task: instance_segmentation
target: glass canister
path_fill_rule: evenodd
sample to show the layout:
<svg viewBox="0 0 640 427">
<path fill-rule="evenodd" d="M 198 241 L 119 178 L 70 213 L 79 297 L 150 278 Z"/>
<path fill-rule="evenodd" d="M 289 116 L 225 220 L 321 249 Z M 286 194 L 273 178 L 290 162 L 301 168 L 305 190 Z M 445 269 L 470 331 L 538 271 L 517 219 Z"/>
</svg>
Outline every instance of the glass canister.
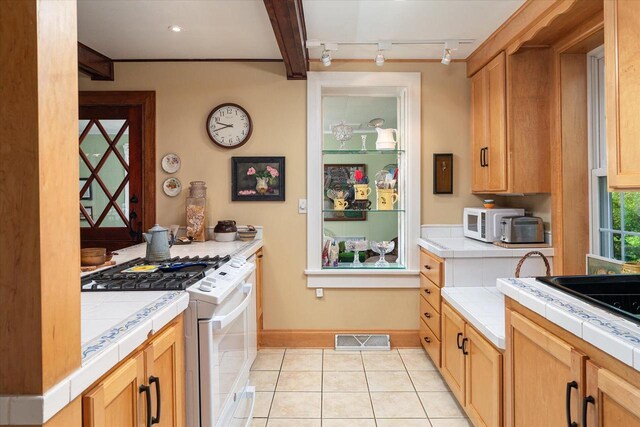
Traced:
<svg viewBox="0 0 640 427">
<path fill-rule="evenodd" d="M 205 212 L 206 200 L 206 183 L 203 181 L 190 181 L 189 195 L 186 200 L 186 213 L 187 235 L 188 237 L 192 237 L 194 241 L 204 242 L 206 239 Z"/>
</svg>

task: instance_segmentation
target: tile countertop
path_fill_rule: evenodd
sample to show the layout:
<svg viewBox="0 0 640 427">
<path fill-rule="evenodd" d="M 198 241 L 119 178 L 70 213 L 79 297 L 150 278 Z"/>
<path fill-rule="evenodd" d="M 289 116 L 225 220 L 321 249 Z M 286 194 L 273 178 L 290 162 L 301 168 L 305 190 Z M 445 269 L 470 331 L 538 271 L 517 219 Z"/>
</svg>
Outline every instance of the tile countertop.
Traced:
<svg viewBox="0 0 640 427">
<path fill-rule="evenodd" d="M 512 249 L 504 248 L 491 244 L 464 237 L 434 237 L 422 238 L 422 237 L 417 240 L 419 246 L 442 258 L 500 258 L 504 257 L 519 258 L 531 251 L 539 251 L 548 257 L 554 255 L 554 248 L 524 248 Z"/>
<path fill-rule="evenodd" d="M 189 299 L 188 293 L 181 291 L 141 291 L 139 292 L 85 292 L 81 294 L 81 342 L 82 358 L 81 367 L 50 389 L 42 396 L 0 396 L 0 425 L 31 425 L 44 423 L 73 400 L 110 369 L 125 358 L 148 338 L 149 333 L 156 332 L 175 318 L 187 308 Z M 240 255 L 248 257 L 262 247 L 263 242 L 260 238 L 249 242 L 219 242 L 211 241 L 171 247 L 171 256 Z M 146 244 L 140 244 L 129 248 L 118 250 L 113 259 L 119 264 L 132 259 L 145 256 Z M 82 276 L 93 273 L 96 271 L 82 274 Z"/>
<path fill-rule="evenodd" d="M 508 297 L 519 303 L 566 330 L 626 364 L 640 371 L 640 326 L 548 286 L 533 279 L 499 279 L 497 283 L 498 290 Z"/>
<path fill-rule="evenodd" d="M 462 315 L 473 327 L 498 348 L 502 350 L 506 349 L 505 338 L 505 314 L 504 295 L 495 287 L 444 287 L 441 291 L 442 298 Z"/>
</svg>

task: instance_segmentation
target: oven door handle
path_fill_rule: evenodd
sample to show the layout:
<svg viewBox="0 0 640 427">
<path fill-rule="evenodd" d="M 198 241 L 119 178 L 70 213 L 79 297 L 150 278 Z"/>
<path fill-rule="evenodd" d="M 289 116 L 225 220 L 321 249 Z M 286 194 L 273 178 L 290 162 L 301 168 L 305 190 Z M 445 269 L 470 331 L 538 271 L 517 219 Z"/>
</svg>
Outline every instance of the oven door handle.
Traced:
<svg viewBox="0 0 640 427">
<path fill-rule="evenodd" d="M 244 312 L 251 301 L 254 285 L 246 282 L 243 286 L 243 291 L 246 295 L 242 303 L 240 304 L 228 314 L 223 316 L 216 316 L 212 317 L 211 322 L 213 330 L 220 330 L 225 328 L 228 326 L 240 316 Z"/>
</svg>

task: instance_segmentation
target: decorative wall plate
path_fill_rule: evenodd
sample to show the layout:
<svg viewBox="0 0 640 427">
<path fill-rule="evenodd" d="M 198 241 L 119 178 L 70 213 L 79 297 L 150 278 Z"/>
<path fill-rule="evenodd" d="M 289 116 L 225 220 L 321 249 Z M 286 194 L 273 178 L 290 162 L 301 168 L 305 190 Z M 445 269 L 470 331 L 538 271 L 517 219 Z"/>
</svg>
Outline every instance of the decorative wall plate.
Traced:
<svg viewBox="0 0 640 427">
<path fill-rule="evenodd" d="M 179 156 L 173 153 L 169 153 L 163 157 L 161 162 L 162 168 L 166 173 L 175 173 L 180 169 L 181 163 Z"/>
<path fill-rule="evenodd" d="M 166 195 L 172 197 L 179 195 L 182 189 L 182 185 L 179 179 L 175 178 L 176 177 L 172 177 L 167 179 L 163 183 L 163 190 Z"/>
</svg>

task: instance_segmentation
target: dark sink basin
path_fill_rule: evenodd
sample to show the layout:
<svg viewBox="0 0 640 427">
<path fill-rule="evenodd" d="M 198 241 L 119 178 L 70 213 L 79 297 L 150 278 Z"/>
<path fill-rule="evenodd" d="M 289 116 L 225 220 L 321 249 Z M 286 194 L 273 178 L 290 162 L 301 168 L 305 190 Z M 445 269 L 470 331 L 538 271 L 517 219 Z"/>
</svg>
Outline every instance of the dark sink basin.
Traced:
<svg viewBox="0 0 640 427">
<path fill-rule="evenodd" d="M 537 280 L 622 317 L 640 324 L 640 275 L 593 275 L 591 276 L 563 276 L 541 277 Z"/>
</svg>

